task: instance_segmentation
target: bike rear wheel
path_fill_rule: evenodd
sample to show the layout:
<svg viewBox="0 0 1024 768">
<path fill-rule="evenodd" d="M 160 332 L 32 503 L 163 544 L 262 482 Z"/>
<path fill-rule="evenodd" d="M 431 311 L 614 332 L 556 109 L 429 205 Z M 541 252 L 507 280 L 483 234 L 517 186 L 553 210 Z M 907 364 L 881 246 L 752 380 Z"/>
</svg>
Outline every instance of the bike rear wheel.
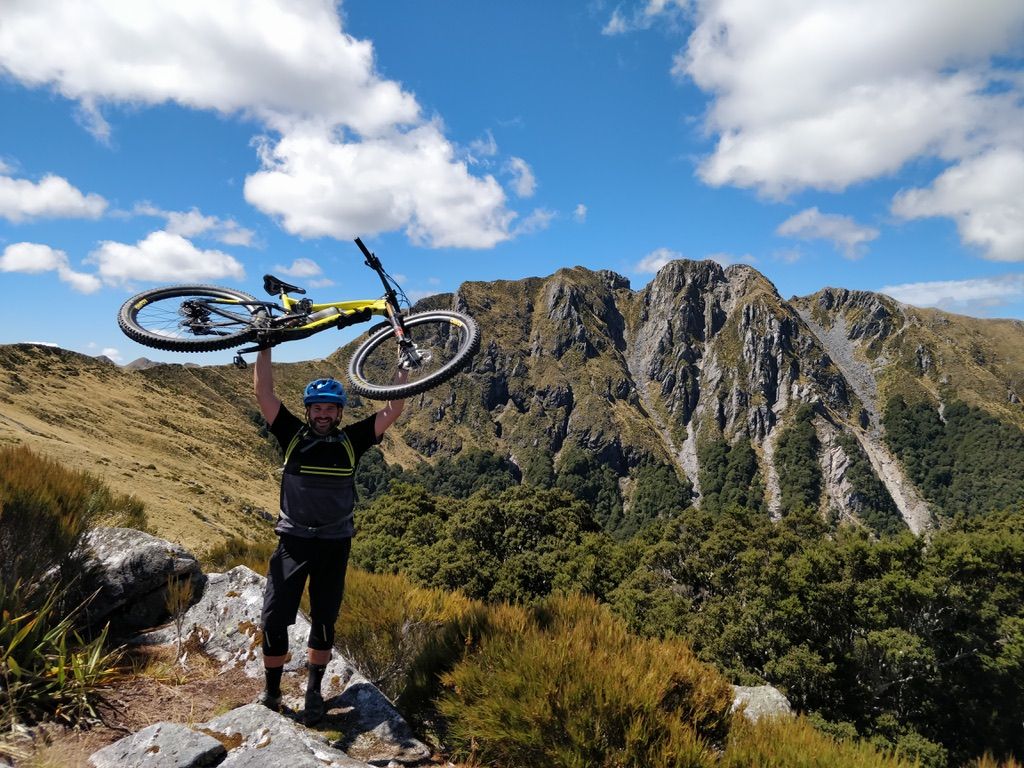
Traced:
<svg viewBox="0 0 1024 768">
<path fill-rule="evenodd" d="M 348 375 L 353 393 L 375 400 L 397 400 L 417 395 L 447 381 L 469 364 L 480 343 L 480 332 L 474 320 L 467 315 L 449 311 L 438 310 L 405 316 L 404 325 L 407 336 L 428 359 L 421 366 L 410 369 L 407 383 L 398 385 L 393 383 L 398 357 L 398 345 L 393 327 L 387 326 L 376 331 L 356 349 L 349 361 Z"/>
<path fill-rule="evenodd" d="M 253 317 L 254 310 L 260 303 L 256 298 L 240 291 L 212 286 L 194 285 L 180 285 L 149 290 L 132 297 L 122 305 L 118 317 L 118 323 L 122 331 L 131 339 L 146 346 L 168 351 L 203 352 L 227 349 L 254 340 L 257 332 Z"/>
</svg>

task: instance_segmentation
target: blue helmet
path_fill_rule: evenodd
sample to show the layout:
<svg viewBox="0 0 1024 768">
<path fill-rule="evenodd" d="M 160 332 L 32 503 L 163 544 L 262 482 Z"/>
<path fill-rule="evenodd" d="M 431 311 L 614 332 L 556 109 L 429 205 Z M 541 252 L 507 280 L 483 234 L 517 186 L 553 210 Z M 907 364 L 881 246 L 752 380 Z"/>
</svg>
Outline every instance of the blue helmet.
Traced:
<svg viewBox="0 0 1024 768">
<path fill-rule="evenodd" d="M 314 380 L 307 385 L 304 392 L 304 405 L 309 405 L 315 403 L 334 403 L 341 407 L 346 405 L 347 397 L 343 387 L 337 380 L 330 378 Z"/>
</svg>

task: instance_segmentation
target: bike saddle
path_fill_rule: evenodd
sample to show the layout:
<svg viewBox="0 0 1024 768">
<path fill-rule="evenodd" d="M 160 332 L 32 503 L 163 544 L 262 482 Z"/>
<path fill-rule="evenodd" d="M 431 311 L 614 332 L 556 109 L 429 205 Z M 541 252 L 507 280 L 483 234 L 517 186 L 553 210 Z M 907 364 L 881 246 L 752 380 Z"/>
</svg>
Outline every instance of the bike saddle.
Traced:
<svg viewBox="0 0 1024 768">
<path fill-rule="evenodd" d="M 304 294 L 306 293 L 304 289 L 287 283 L 279 279 L 272 275 L 264 275 L 264 289 L 271 295 L 279 295 L 282 293 L 291 293 Z"/>
</svg>

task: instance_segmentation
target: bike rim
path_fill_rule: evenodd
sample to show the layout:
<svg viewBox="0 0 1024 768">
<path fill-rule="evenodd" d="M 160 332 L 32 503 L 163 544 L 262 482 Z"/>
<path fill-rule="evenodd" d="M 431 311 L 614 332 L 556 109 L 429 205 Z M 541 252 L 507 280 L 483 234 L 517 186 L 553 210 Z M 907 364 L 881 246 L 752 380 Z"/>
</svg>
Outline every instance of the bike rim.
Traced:
<svg viewBox="0 0 1024 768">
<path fill-rule="evenodd" d="M 149 302 L 132 313 L 136 324 L 150 334 L 172 341 L 215 341 L 220 338 L 229 338 L 252 330 L 251 316 L 247 305 L 218 303 L 219 299 L 231 300 L 229 297 L 195 294 L 182 294 L 178 296 L 170 296 Z"/>
<path fill-rule="evenodd" d="M 425 318 L 407 320 L 405 328 L 408 339 L 423 353 L 430 356 L 418 366 L 409 369 L 405 387 L 433 380 L 464 358 L 471 339 L 471 329 L 457 318 L 440 315 Z M 355 365 L 355 372 L 363 384 L 370 388 L 386 388 L 392 386 L 396 369 L 397 345 L 393 331 L 389 328 L 363 349 Z"/>
</svg>

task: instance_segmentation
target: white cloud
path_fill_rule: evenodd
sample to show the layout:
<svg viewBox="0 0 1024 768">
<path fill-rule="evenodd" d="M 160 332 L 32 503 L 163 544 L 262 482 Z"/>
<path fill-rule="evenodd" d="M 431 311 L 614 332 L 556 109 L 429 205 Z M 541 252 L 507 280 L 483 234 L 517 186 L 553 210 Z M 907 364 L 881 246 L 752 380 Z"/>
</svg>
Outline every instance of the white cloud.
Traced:
<svg viewBox="0 0 1024 768">
<path fill-rule="evenodd" d="M 530 234 L 547 229 L 552 221 L 557 217 L 557 213 L 546 209 L 538 208 L 533 211 L 514 227 L 514 234 L 519 235 L 526 234 Z"/>
<path fill-rule="evenodd" d="M 512 187 L 518 197 L 523 198 L 527 198 L 532 196 L 536 189 L 536 181 L 532 170 L 527 162 L 521 158 L 517 157 L 511 157 L 507 164 L 506 169 L 512 176 Z"/>
<path fill-rule="evenodd" d="M 1001 148 L 964 161 L 941 174 L 929 188 L 906 190 L 895 196 L 892 209 L 896 215 L 909 219 L 936 216 L 950 217 L 955 219 L 962 241 L 981 249 L 986 258 L 998 261 L 1024 261 L 1024 149 Z"/>
<path fill-rule="evenodd" d="M 243 227 L 232 219 L 221 219 L 215 216 L 204 215 L 195 207 L 187 211 L 166 211 L 146 202 L 135 206 L 133 213 L 163 218 L 166 222 L 165 232 L 187 238 L 206 235 L 226 245 L 251 246 L 255 237 L 253 231 Z"/>
<path fill-rule="evenodd" d="M 821 239 L 828 240 L 841 250 L 846 258 L 855 259 L 863 255 L 866 244 L 879 236 L 879 230 L 857 224 L 851 217 L 842 215 L 821 213 L 817 207 L 812 207 L 792 216 L 781 224 L 776 230 L 778 234 L 806 240 Z"/>
<path fill-rule="evenodd" d="M 403 92 L 397 83 L 381 79 L 374 73 L 372 44 L 344 35 L 335 5 L 327 0 L 219 0 L 180 0 L 174 3 L 138 3 L 127 5 L 116 0 L 69 0 L 58 5 L 25 2 L 6 5 L 0 36 L 0 61 L 10 75 L 31 86 L 52 85 L 67 98 L 80 102 L 84 111 L 95 112 L 104 101 L 157 104 L 173 101 L 189 107 L 216 110 L 223 113 L 251 112 L 275 124 L 315 115 L 368 136 L 419 120 L 419 108 L 413 96 Z"/>
<path fill-rule="evenodd" d="M 588 209 L 586 205 L 582 203 L 579 203 L 574 210 L 573 215 L 574 220 L 579 223 L 584 223 L 587 217 Z"/>
<path fill-rule="evenodd" d="M 880 291 L 902 302 L 916 306 L 929 307 L 938 307 L 949 310 L 970 313 L 984 313 L 989 309 L 1024 300 L 1024 274 L 1017 273 L 991 278 L 968 279 L 957 281 L 936 281 L 884 286 Z"/>
<path fill-rule="evenodd" d="M 296 258 L 290 266 L 276 265 L 273 268 L 274 272 L 283 274 L 287 276 L 298 278 L 314 277 L 323 274 L 319 265 L 311 259 L 303 258 Z"/>
<path fill-rule="evenodd" d="M 1016 0 L 982 0 L 974 5 L 955 0 L 865 0 L 842 4 L 829 0 L 797 0 L 780 5 L 752 0 L 701 0 L 696 5 L 696 27 L 672 68 L 675 74 L 688 77 L 713 97 L 706 126 L 717 138 L 715 150 L 699 166 L 699 175 L 707 184 L 750 187 L 769 197 L 783 197 L 806 188 L 841 191 L 855 183 L 894 173 L 916 158 L 938 158 L 954 172 L 962 163 L 969 174 L 977 156 L 1024 149 L 1024 83 L 1017 72 L 1001 69 L 1000 56 L 1016 54 L 1024 27 L 1024 5 Z M 951 190 L 947 200 L 932 206 L 961 221 L 992 215 L 990 200 L 977 209 L 973 195 Z M 979 243 L 994 258 L 1004 258 L 1000 235 L 972 234 L 961 227 L 965 241 Z"/>
<path fill-rule="evenodd" d="M 687 5 L 687 0 L 647 0 L 641 7 L 635 8 L 629 12 L 623 12 L 621 6 L 617 6 L 613 11 L 612 15 L 602 30 L 602 34 L 612 36 L 650 28 L 656 21 L 674 18 L 671 14 L 685 9 Z"/>
<path fill-rule="evenodd" d="M 164 231 L 155 231 L 134 245 L 104 240 L 89 256 L 86 261 L 97 265 L 100 276 L 106 284 L 126 285 L 134 281 L 191 282 L 229 277 L 240 279 L 244 278 L 244 269 L 238 261 L 229 255 L 217 250 L 201 250 L 184 237 Z"/>
<path fill-rule="evenodd" d="M 59 279 L 71 286 L 73 290 L 82 293 L 93 293 L 101 287 L 101 281 L 95 276 L 74 271 L 71 267 L 66 253 L 43 244 L 23 242 L 8 245 L 0 256 L 0 272 L 38 274 L 51 271 L 56 272 Z"/>
<path fill-rule="evenodd" d="M 469 146 L 470 155 L 467 159 L 470 164 L 473 165 L 483 162 L 488 158 L 496 156 L 498 152 L 498 146 L 491 132 L 487 131 L 483 137 L 472 141 Z"/>
<path fill-rule="evenodd" d="M 804 254 L 802 252 L 799 248 L 786 248 L 775 251 L 771 256 L 777 261 L 781 261 L 786 264 L 793 264 L 801 260 Z"/>
<path fill-rule="evenodd" d="M 104 356 L 116 363 L 120 363 L 122 359 L 122 354 L 117 348 L 109 347 L 104 347 L 100 353 L 100 355 Z"/>
<path fill-rule="evenodd" d="M 671 261 L 686 258 L 680 253 L 664 247 L 654 250 L 641 259 L 634 267 L 634 272 L 641 273 L 655 273 Z"/>
<path fill-rule="evenodd" d="M 414 242 L 436 247 L 488 248 L 508 238 L 513 214 L 504 208 L 505 194 L 493 176 L 478 178 L 470 175 L 465 164 L 454 161 L 454 149 L 434 123 L 429 123 L 380 139 L 345 143 L 338 140 L 329 126 L 309 124 L 296 128 L 274 145 L 265 142 L 261 148 L 262 170 L 245 179 L 245 200 L 268 214 L 278 216 L 287 232 L 305 237 L 331 236 L 342 240 L 403 228 Z"/>
<path fill-rule="evenodd" d="M 107 207 L 106 199 L 95 193 L 84 194 L 63 178 L 55 175 L 47 175 L 37 183 L 24 179 L 16 179 L 0 175 L 0 216 L 16 223 L 35 218 L 99 218 Z"/>
<path fill-rule="evenodd" d="M 171 102 L 187 107 L 257 117 L 272 134 L 261 143 L 262 169 L 245 180 L 247 201 L 277 218 L 289 232 L 306 236 L 348 237 L 404 228 L 414 241 L 439 246 L 486 248 L 508 238 L 512 213 L 506 210 L 504 194 L 493 177 L 473 177 L 442 134 L 439 122 L 426 121 L 414 96 L 376 72 L 373 44 L 345 34 L 334 0 L 180 0 L 174 3 L 125 3 L 120 0 L 68 0 L 59 4 L 22 2 L 6 6 L 0 32 L 0 69 L 27 86 L 49 86 L 79 103 L 84 120 L 100 137 L 110 130 L 101 113 L 103 103 L 156 104 Z"/>
</svg>

